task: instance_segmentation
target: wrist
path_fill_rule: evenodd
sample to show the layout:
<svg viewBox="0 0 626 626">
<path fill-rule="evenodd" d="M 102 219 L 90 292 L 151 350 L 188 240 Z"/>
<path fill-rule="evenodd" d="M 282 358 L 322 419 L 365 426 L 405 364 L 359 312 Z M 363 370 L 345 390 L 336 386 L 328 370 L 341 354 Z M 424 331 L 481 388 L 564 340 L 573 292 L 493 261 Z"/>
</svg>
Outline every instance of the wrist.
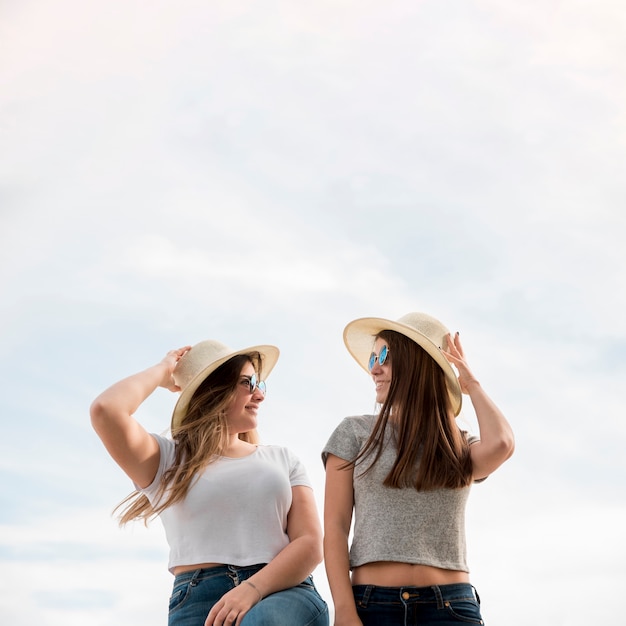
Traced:
<svg viewBox="0 0 626 626">
<path fill-rule="evenodd" d="M 340 617 L 345 620 L 351 619 L 358 615 L 355 602 L 353 598 L 349 598 L 344 602 L 338 601 L 334 603 L 335 615 L 336 617 Z"/>
<path fill-rule="evenodd" d="M 355 606 L 353 609 L 339 610 L 335 609 L 335 624 L 338 625 L 343 624 L 362 624 Z"/>
<path fill-rule="evenodd" d="M 172 378 L 172 372 L 171 368 L 168 363 L 162 361 L 152 366 L 152 370 L 154 374 L 158 381 L 157 386 L 167 388 L 171 382 Z"/>
<path fill-rule="evenodd" d="M 259 602 L 263 599 L 263 595 L 259 589 L 254 583 L 249 580 L 245 579 L 243 582 L 254 589 L 258 595 L 258 602 Z"/>
</svg>

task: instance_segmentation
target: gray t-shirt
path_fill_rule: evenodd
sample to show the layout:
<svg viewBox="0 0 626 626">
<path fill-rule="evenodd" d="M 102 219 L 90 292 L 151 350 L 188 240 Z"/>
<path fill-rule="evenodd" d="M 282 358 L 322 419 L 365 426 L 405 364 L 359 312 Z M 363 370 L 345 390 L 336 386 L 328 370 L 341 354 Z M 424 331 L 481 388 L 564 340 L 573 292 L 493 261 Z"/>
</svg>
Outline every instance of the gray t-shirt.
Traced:
<svg viewBox="0 0 626 626">
<path fill-rule="evenodd" d="M 455 489 L 438 489 L 430 491 L 418 491 L 414 488 L 393 488 L 384 486 L 383 482 L 393 465 L 397 453 L 391 429 L 388 425 L 385 435 L 383 452 L 374 467 L 368 473 L 362 473 L 369 465 L 368 457 L 354 469 L 354 521 L 353 538 L 350 550 L 350 566 L 355 567 L 371 562 L 386 561 L 428 565 L 450 570 L 469 571 L 466 561 L 465 507 L 470 487 Z M 322 452 L 322 458 L 325 465 L 328 453 L 349 461 L 354 460 L 370 435 L 376 420 L 376 415 L 345 417 L 332 434 Z M 470 443 L 476 441 L 476 437 L 469 437 Z M 375 450 L 370 458 L 375 458 Z"/>
</svg>

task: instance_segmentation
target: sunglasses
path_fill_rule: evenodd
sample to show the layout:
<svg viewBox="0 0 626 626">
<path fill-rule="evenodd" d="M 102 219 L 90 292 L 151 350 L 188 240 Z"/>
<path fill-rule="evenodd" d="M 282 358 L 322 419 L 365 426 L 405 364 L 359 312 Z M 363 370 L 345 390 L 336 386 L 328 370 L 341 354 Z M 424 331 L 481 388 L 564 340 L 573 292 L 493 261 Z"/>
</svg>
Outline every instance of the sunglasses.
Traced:
<svg viewBox="0 0 626 626">
<path fill-rule="evenodd" d="M 373 351 L 369 357 L 368 368 L 370 372 L 378 360 L 379 365 L 382 366 L 386 361 L 389 356 L 389 349 L 386 345 L 381 348 L 379 355 L 376 355 Z"/>
<path fill-rule="evenodd" d="M 249 377 L 245 376 L 241 382 L 249 387 L 249 393 L 253 394 L 258 388 L 264 396 L 266 392 L 266 385 L 265 381 L 261 380 L 257 380 L 256 373 L 251 376 Z"/>
</svg>

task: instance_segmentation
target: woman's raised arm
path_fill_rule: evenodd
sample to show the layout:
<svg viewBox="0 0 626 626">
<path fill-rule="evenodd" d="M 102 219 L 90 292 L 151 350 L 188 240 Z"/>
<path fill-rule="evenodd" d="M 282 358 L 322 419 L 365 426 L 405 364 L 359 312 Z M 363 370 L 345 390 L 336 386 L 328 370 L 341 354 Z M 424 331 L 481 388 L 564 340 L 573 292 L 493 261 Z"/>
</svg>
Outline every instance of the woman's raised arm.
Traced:
<svg viewBox="0 0 626 626">
<path fill-rule="evenodd" d="M 93 402 L 90 408 L 91 423 L 111 456 L 127 475 L 140 487 L 147 487 L 153 480 L 159 466 L 159 447 L 156 441 L 133 416 L 140 405 L 158 387 L 163 387 L 172 391 L 179 391 L 172 378 L 173 371 L 179 359 L 190 347 L 184 347 L 167 353 L 161 362 L 116 383 L 101 393 Z"/>
</svg>

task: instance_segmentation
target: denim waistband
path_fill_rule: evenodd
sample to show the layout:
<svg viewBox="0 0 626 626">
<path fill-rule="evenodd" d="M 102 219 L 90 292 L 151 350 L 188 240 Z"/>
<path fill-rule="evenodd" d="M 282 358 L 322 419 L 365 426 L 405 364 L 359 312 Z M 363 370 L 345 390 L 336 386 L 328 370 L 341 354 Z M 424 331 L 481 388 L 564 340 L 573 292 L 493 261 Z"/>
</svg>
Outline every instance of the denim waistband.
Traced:
<svg viewBox="0 0 626 626">
<path fill-rule="evenodd" d="M 444 601 L 450 601 L 471 598 L 480 604 L 480 599 L 474 587 L 468 583 L 452 583 L 454 584 L 436 585 L 421 587 L 412 586 L 388 587 L 372 585 L 353 585 L 353 594 L 363 599 L 366 603 L 370 600 L 387 601 L 399 600 L 406 602 L 435 602 L 439 604 Z"/>
<path fill-rule="evenodd" d="M 207 568 L 200 568 L 193 570 L 186 571 L 175 576 L 175 584 L 190 581 L 195 581 L 217 576 L 226 575 L 231 577 L 235 575 L 244 579 L 249 577 L 264 567 L 266 563 L 246 566 L 223 565 Z"/>
</svg>

